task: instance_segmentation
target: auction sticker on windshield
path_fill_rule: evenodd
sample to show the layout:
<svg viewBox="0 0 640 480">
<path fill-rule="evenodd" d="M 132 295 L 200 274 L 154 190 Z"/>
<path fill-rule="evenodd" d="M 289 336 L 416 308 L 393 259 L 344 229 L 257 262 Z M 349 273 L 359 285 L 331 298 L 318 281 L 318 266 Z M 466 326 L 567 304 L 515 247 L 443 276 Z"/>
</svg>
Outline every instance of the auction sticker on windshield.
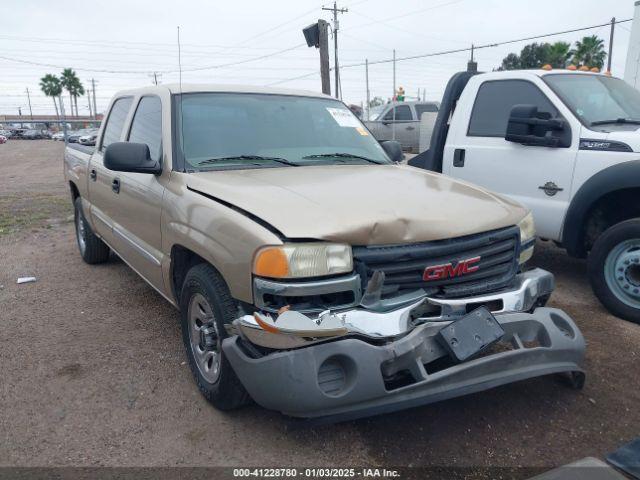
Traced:
<svg viewBox="0 0 640 480">
<path fill-rule="evenodd" d="M 358 120 L 350 111 L 338 108 L 326 107 L 326 109 L 331 115 L 338 124 L 343 127 L 349 127 L 356 128 L 362 126 Z"/>
</svg>

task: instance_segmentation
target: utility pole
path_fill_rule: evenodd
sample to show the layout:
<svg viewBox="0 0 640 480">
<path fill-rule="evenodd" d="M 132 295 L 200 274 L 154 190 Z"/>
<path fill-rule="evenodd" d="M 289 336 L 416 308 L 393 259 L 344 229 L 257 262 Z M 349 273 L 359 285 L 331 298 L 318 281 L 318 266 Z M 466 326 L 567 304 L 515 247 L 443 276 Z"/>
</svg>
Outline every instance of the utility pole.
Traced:
<svg viewBox="0 0 640 480">
<path fill-rule="evenodd" d="M 92 117 L 93 117 L 92 109 L 91 96 L 91 90 L 89 89 L 87 93 L 88 106 L 89 110 L 89 116 Z"/>
<path fill-rule="evenodd" d="M 69 143 L 68 142 L 67 125 L 65 112 L 64 107 L 64 102 L 62 101 L 62 97 L 60 97 L 60 102 L 61 112 L 62 122 L 63 132 L 65 144 Z"/>
<path fill-rule="evenodd" d="M 318 20 L 319 36 L 320 63 L 322 91 L 324 94 L 331 95 L 330 76 L 328 41 L 328 23 L 324 20 Z"/>
<path fill-rule="evenodd" d="M 396 99 L 396 52 L 393 48 L 393 84 L 392 103 L 395 103 Z M 395 126 L 397 106 L 394 106 L 392 110 L 393 113 L 392 118 L 393 122 L 392 127 L 392 140 L 395 141 L 396 133 L 396 124 Z"/>
<path fill-rule="evenodd" d="M 612 54 L 614 36 L 615 22 L 616 20 L 614 16 L 611 20 L 609 46 L 607 64 L 607 72 L 611 75 Z"/>
<path fill-rule="evenodd" d="M 91 81 L 92 85 L 93 105 L 93 109 L 94 119 L 98 120 L 97 119 L 97 117 L 98 111 L 97 113 L 96 98 L 96 92 L 95 81 L 92 77 Z M 66 132 L 65 135 L 66 137 Z"/>
<path fill-rule="evenodd" d="M 323 93 L 329 95 L 331 94 L 329 61 L 328 40 L 328 23 L 325 21 L 320 19 L 315 23 L 310 25 L 303 29 L 303 33 L 308 47 L 314 47 L 319 49 L 320 57 L 320 62 L 321 84 Z"/>
<path fill-rule="evenodd" d="M 396 94 L 396 52 L 394 48 L 393 53 L 393 92 L 392 99 L 394 99 Z"/>
<path fill-rule="evenodd" d="M 335 84 L 335 97 L 340 99 L 340 80 L 339 73 L 338 50 L 338 29 L 339 31 L 338 13 L 345 13 L 349 10 L 345 8 L 338 9 L 335 0 L 334 2 L 334 6 L 331 8 L 322 7 L 322 10 L 333 11 L 333 26 L 334 48 L 334 62 Z"/>
<path fill-rule="evenodd" d="M 26 92 L 28 99 L 28 103 L 29 107 L 30 115 L 31 120 L 33 120 L 33 116 L 31 103 L 30 98 L 30 93 L 28 87 L 26 88 Z"/>
<path fill-rule="evenodd" d="M 369 76 L 368 59 L 365 59 L 365 66 L 366 88 L 366 101 L 367 117 L 367 121 L 371 120 L 370 119 L 369 110 L 370 112 L 370 97 L 369 80 Z"/>
</svg>

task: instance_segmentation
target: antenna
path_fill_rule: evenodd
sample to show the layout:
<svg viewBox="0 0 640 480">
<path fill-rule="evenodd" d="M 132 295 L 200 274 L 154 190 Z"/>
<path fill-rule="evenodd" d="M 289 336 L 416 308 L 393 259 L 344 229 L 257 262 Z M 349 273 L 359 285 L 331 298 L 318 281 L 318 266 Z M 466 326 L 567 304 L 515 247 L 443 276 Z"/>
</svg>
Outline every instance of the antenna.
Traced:
<svg viewBox="0 0 640 480">
<path fill-rule="evenodd" d="M 182 154 L 183 171 L 187 172 L 186 171 L 186 165 L 184 159 L 184 140 L 183 119 L 182 96 L 182 79 L 181 56 L 180 29 L 177 25 L 177 39 L 178 53 L 179 75 L 179 93 L 180 103 L 179 107 L 180 109 L 180 122 L 179 126 L 180 130 L 180 137 L 181 141 L 179 154 Z"/>
<path fill-rule="evenodd" d="M 177 26 L 177 39 L 178 53 L 179 75 L 179 85 L 180 95 L 182 92 L 182 79 L 181 58 L 181 54 L 180 33 L 180 28 L 181 27 Z"/>
</svg>

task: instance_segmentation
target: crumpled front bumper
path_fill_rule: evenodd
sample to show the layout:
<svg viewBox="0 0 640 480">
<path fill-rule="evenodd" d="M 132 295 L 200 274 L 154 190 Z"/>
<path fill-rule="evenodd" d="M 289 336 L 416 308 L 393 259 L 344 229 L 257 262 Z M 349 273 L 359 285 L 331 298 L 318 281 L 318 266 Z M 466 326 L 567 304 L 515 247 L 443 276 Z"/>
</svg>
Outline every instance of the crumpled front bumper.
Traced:
<svg viewBox="0 0 640 480">
<path fill-rule="evenodd" d="M 223 351 L 243 385 L 258 404 L 294 417 L 330 417 L 334 420 L 350 419 L 408 408 L 484 390 L 528 378 L 569 371 L 581 378 L 585 347 L 584 339 L 574 322 L 561 310 L 546 308 L 539 308 L 532 313 L 506 313 L 495 315 L 505 332 L 501 341 L 475 359 L 456 364 L 447 363 L 448 354 L 437 339 L 437 332 L 450 322 L 442 321 L 423 323 L 398 340 L 378 344 L 358 338 L 349 337 L 292 350 L 276 351 L 260 358 L 252 358 L 245 351 L 238 336 L 229 337 L 223 341 Z"/>
</svg>

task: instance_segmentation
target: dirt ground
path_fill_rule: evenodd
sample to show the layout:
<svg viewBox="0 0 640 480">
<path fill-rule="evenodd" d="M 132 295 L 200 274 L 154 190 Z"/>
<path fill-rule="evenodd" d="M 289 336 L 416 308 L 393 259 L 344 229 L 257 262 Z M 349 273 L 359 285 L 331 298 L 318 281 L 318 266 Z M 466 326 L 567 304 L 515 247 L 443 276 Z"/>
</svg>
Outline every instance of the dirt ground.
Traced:
<svg viewBox="0 0 640 480">
<path fill-rule="evenodd" d="M 88 266 L 81 261 L 74 239 L 68 192 L 62 177 L 62 144 L 50 141 L 10 141 L 0 147 L 0 466 L 171 466 L 176 465 L 219 466 L 386 466 L 553 467 L 587 456 L 601 457 L 640 434 L 640 327 L 609 315 L 590 292 L 584 261 L 572 260 L 551 244 L 540 243 L 532 263 L 556 273 L 557 289 L 549 304 L 569 312 L 587 337 L 587 382 L 583 391 L 570 390 L 554 377 L 539 378 L 440 403 L 384 416 L 311 429 L 290 429 L 282 416 L 254 405 L 229 414 L 216 411 L 200 396 L 185 362 L 177 312 L 115 256 L 106 265 Z M 16 285 L 17 277 L 36 275 L 37 283 Z"/>
</svg>

